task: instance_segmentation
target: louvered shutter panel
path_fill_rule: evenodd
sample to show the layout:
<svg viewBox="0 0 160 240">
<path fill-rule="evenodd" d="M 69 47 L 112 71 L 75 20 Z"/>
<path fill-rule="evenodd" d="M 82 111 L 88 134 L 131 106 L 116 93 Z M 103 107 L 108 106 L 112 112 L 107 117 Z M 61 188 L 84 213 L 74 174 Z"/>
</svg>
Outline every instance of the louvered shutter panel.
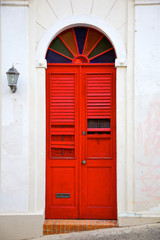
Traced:
<svg viewBox="0 0 160 240">
<path fill-rule="evenodd" d="M 95 75 L 88 75 L 87 80 L 87 118 L 90 119 L 97 119 L 110 118 L 111 116 L 111 75 L 109 74 L 101 74 L 103 75 L 97 74 L 99 75 L 93 74 Z"/>
<path fill-rule="evenodd" d="M 106 158 L 111 157 L 112 151 L 111 125 L 112 111 L 112 80 L 113 76 L 112 73 L 95 73 L 93 74 L 91 73 L 87 75 L 86 79 L 87 83 L 87 101 L 86 99 L 87 107 L 87 157 L 91 158 L 96 157 Z"/>
<path fill-rule="evenodd" d="M 50 81 L 50 89 L 51 93 L 50 98 L 50 110 L 51 132 L 51 157 L 56 157 L 54 158 L 61 157 L 73 157 L 74 155 L 75 142 L 74 138 L 75 132 L 75 78 L 73 74 L 51 74 Z"/>
</svg>

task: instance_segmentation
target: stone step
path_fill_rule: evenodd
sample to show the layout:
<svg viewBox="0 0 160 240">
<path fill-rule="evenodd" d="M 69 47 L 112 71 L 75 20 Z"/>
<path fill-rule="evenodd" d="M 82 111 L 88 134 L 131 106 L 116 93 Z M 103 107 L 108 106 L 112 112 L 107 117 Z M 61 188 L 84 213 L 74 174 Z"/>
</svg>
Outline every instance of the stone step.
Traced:
<svg viewBox="0 0 160 240">
<path fill-rule="evenodd" d="M 43 227 L 43 233 L 44 235 L 57 234 L 67 233 L 74 232 L 84 231 L 100 229 L 109 228 L 113 228 L 118 227 L 118 223 L 117 220 L 67 220 L 57 220 L 53 219 L 51 220 L 45 220 Z"/>
</svg>

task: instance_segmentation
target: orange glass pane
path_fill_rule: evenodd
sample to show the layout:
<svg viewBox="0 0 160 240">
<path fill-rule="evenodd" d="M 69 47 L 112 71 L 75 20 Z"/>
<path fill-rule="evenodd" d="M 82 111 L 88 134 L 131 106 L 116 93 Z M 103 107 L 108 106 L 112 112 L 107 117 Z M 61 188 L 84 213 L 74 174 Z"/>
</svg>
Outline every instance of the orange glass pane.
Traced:
<svg viewBox="0 0 160 240">
<path fill-rule="evenodd" d="M 78 55 L 76 46 L 74 37 L 72 29 L 70 29 L 64 32 L 59 35 L 60 37 L 65 43 L 74 55 L 76 56 Z"/>
<path fill-rule="evenodd" d="M 84 55 L 87 55 L 96 43 L 100 38 L 102 35 L 101 33 L 96 31 L 97 30 L 91 29 L 89 29 L 88 37 L 87 42 L 85 48 Z"/>
</svg>

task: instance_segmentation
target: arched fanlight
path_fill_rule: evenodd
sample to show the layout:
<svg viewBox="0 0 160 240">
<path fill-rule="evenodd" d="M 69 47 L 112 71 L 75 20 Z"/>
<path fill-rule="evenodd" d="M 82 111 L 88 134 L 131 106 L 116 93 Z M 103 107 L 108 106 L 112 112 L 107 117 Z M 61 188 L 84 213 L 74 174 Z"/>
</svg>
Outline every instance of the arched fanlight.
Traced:
<svg viewBox="0 0 160 240">
<path fill-rule="evenodd" d="M 46 56 L 47 63 L 65 63 L 69 64 L 84 63 L 89 63 L 93 64 L 102 63 L 115 63 L 116 54 L 115 53 L 114 48 L 112 44 L 106 36 L 94 29 L 85 27 L 75 27 L 67 30 L 59 34 L 51 43 L 48 49 Z"/>
</svg>

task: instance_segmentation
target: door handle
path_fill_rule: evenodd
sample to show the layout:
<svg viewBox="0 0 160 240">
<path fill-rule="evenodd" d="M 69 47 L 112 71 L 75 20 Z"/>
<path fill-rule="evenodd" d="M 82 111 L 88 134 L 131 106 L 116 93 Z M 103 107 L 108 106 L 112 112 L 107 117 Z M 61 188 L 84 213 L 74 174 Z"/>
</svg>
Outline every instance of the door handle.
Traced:
<svg viewBox="0 0 160 240">
<path fill-rule="evenodd" d="M 86 163 L 85 159 L 84 161 L 83 159 L 82 164 L 85 165 Z"/>
</svg>

